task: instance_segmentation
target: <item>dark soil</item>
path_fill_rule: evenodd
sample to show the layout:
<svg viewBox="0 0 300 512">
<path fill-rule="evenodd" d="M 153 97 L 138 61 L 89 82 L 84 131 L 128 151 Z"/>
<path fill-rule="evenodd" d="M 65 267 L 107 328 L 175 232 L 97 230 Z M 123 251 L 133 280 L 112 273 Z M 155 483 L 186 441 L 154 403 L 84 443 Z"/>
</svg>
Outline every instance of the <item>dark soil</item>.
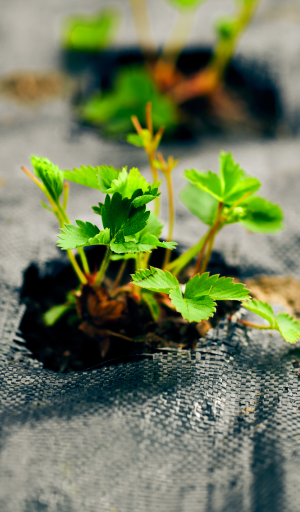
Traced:
<svg viewBox="0 0 300 512">
<path fill-rule="evenodd" d="M 182 140 L 196 139 L 200 136 L 207 135 L 222 134 L 230 132 L 274 136 L 277 130 L 281 112 L 279 92 L 266 66 L 262 66 L 255 62 L 234 59 L 226 71 L 224 87 L 225 94 L 213 105 L 204 97 L 191 100 L 182 105 L 183 121 L 172 134 L 169 134 L 169 139 Z M 77 94 L 73 102 L 79 105 L 98 90 L 110 90 L 115 77 L 120 69 L 132 65 L 144 65 L 144 57 L 137 49 L 118 51 L 111 51 L 94 54 L 66 51 L 63 56 L 63 65 L 71 74 L 83 76 Z M 180 56 L 177 65 L 179 71 L 187 76 L 192 74 L 204 68 L 211 58 L 211 49 L 192 49 L 184 51 Z M 168 132 L 164 134 L 164 141 L 168 136 Z"/>
<path fill-rule="evenodd" d="M 179 348 L 194 348 L 200 336 L 204 336 L 209 328 L 216 325 L 226 313 L 233 313 L 238 307 L 239 303 L 220 301 L 214 318 L 199 324 L 185 322 L 179 314 L 162 305 L 162 315 L 158 322 L 154 322 L 148 308 L 142 303 L 137 303 L 131 296 L 127 297 L 124 311 L 120 318 L 99 326 L 94 324 L 89 300 L 89 309 L 85 304 L 82 319 L 79 319 L 75 309 L 71 310 L 52 327 L 46 327 L 42 320 L 42 314 L 52 306 L 64 303 L 67 292 L 78 286 L 72 267 L 59 261 L 52 261 L 42 274 L 34 264 L 30 266 L 25 273 L 21 296 L 27 307 L 20 329 L 28 347 L 34 357 L 43 363 L 45 368 L 60 372 L 67 372 L 91 368 L 108 360 L 154 352 L 159 349 L 168 347 Z M 237 270 L 226 266 L 219 254 L 214 252 L 210 269 L 211 273 L 237 277 Z M 101 246 L 88 251 L 89 263 L 93 269 L 96 261 L 101 261 Z M 118 270 L 119 262 L 112 262 L 108 278 L 113 277 Z M 129 264 L 126 280 L 133 271 Z M 153 254 L 151 262 L 154 266 L 158 264 Z M 111 335 L 112 331 L 122 337 Z M 86 332 L 79 330 L 80 325 Z"/>
</svg>

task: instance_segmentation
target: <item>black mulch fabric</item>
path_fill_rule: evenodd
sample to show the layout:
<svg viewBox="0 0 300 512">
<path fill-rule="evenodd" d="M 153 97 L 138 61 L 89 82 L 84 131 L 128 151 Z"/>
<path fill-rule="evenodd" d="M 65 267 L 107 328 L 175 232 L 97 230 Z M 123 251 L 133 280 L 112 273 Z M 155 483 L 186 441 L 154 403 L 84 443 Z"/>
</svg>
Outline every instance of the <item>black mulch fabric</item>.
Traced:
<svg viewBox="0 0 300 512">
<path fill-rule="evenodd" d="M 169 511 L 174 512 L 278 512 L 298 511 L 300 494 L 300 380 L 292 363 L 299 355 L 279 337 L 259 332 L 249 335 L 236 326 L 228 334 L 226 323 L 191 352 L 169 350 L 125 364 L 120 362 L 89 371 L 69 374 L 58 374 L 42 369 L 40 364 L 27 357 L 17 332 L 20 314 L 16 291 L 4 285 L 1 290 L 1 311 L 5 312 L 1 326 L 0 412 L 1 416 L 0 489 L 0 510 L 7 512 L 99 512 Z"/>
</svg>

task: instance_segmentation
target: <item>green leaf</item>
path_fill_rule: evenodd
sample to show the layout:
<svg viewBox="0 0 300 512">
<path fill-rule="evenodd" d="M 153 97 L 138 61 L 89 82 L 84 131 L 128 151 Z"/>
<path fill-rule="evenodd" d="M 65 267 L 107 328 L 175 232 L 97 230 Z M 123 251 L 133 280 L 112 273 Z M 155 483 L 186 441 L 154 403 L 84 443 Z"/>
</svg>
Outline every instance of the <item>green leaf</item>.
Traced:
<svg viewBox="0 0 300 512">
<path fill-rule="evenodd" d="M 219 169 L 221 182 L 222 186 L 223 196 L 227 197 L 238 183 L 245 178 L 245 172 L 241 169 L 240 165 L 235 162 L 233 158 L 231 153 L 226 153 L 221 151 L 219 158 Z"/>
<path fill-rule="evenodd" d="M 157 321 L 160 315 L 160 307 L 158 303 L 154 297 L 152 293 L 144 289 L 141 293 L 141 297 L 142 299 L 147 305 L 150 311 L 152 317 L 154 321 Z"/>
<path fill-rule="evenodd" d="M 129 66 L 119 72 L 111 90 L 93 95 L 80 109 L 81 116 L 84 120 L 101 127 L 104 132 L 109 135 L 118 135 L 121 133 L 127 134 L 132 128 L 131 116 L 136 115 L 142 124 L 146 125 L 145 112 L 145 108 L 148 101 L 152 102 L 152 118 L 155 131 L 164 125 L 170 131 L 175 127 L 178 122 L 179 116 L 177 107 L 171 99 L 167 97 L 159 91 L 150 73 L 143 67 Z"/>
<path fill-rule="evenodd" d="M 138 134 L 130 133 L 132 134 L 128 134 L 126 139 L 128 143 L 133 145 L 137 147 L 143 147 L 143 140 Z"/>
<path fill-rule="evenodd" d="M 180 312 L 184 318 L 190 322 L 199 322 L 207 319 L 211 317 L 214 313 L 216 309 L 214 300 L 210 296 L 206 295 L 199 296 L 197 299 L 192 299 L 184 297 L 181 292 L 179 286 L 174 287 L 176 288 L 171 289 L 169 295 L 173 304 L 178 312 Z"/>
<path fill-rule="evenodd" d="M 115 38 L 116 33 L 119 22 L 119 15 L 117 11 L 110 9 L 103 9 L 102 11 L 93 15 L 77 15 L 69 17 L 64 21 L 62 35 L 62 42 L 64 47 L 73 50 L 80 51 L 97 52 L 102 49 L 109 46 Z"/>
<path fill-rule="evenodd" d="M 168 0 L 171 4 L 178 8 L 188 9 L 189 8 L 197 8 L 195 7 L 201 4 L 204 3 L 205 0 Z"/>
<path fill-rule="evenodd" d="M 144 229 L 147 224 L 148 219 L 150 215 L 150 211 L 137 210 L 135 214 L 132 216 L 123 224 L 122 229 L 122 236 L 127 236 L 134 235 Z"/>
<path fill-rule="evenodd" d="M 300 337 L 300 323 L 291 316 L 285 313 L 279 313 L 276 317 L 275 325 L 285 340 L 290 343 L 295 343 Z"/>
<path fill-rule="evenodd" d="M 170 272 L 161 270 L 160 268 L 150 267 L 150 269 L 140 270 L 131 276 L 134 284 L 141 287 L 154 292 L 169 293 L 172 288 L 178 286 L 178 280 Z"/>
<path fill-rule="evenodd" d="M 284 216 L 281 208 L 276 204 L 262 197 L 254 196 L 243 202 L 243 205 L 246 209 L 245 216 L 240 222 L 244 227 L 251 231 L 259 233 L 276 233 L 284 228 L 283 221 Z"/>
<path fill-rule="evenodd" d="M 222 201 L 223 197 L 222 188 L 222 184 L 220 179 L 218 175 L 210 171 L 198 171 L 194 169 L 189 170 L 185 170 L 184 177 L 189 180 L 192 184 L 196 185 L 200 189 L 209 193 L 219 201 Z"/>
<path fill-rule="evenodd" d="M 74 304 L 70 304 L 66 303 L 66 304 L 57 305 L 52 307 L 43 314 L 42 318 L 45 325 L 50 326 L 54 325 L 61 317 L 71 309 L 74 309 Z"/>
<path fill-rule="evenodd" d="M 132 204 L 137 207 L 147 203 L 159 196 L 158 190 L 152 187 L 140 173 L 137 168 L 131 168 L 128 174 L 127 168 L 122 168 L 122 170 L 115 169 L 111 166 L 100 166 L 98 169 L 98 179 L 101 191 L 108 194 L 120 193 L 123 199 L 130 198 L 139 190 L 142 192 L 136 197 Z M 159 186 L 161 182 L 155 185 Z"/>
<path fill-rule="evenodd" d="M 121 194 L 126 185 L 128 178 L 127 167 L 121 169 L 123 170 L 116 169 L 112 166 L 101 165 L 98 170 L 98 180 L 100 189 L 103 193 L 112 194 L 116 192 L 120 192 Z"/>
<path fill-rule="evenodd" d="M 53 209 L 47 205 L 47 204 L 42 201 L 40 203 L 42 207 L 46 209 L 48 211 L 52 213 L 53 213 Z"/>
<path fill-rule="evenodd" d="M 72 170 L 67 170 L 63 171 L 64 177 L 67 180 L 91 188 L 97 189 L 102 191 L 97 179 L 97 174 L 100 167 L 84 166 L 79 167 L 81 168 L 76 168 Z"/>
<path fill-rule="evenodd" d="M 218 279 L 218 275 L 209 276 L 208 272 L 201 275 L 197 274 L 187 282 L 185 290 L 185 298 L 196 299 L 204 295 L 209 295 L 212 287 Z"/>
<path fill-rule="evenodd" d="M 221 152 L 219 157 L 220 159 L 220 177 L 222 185 L 223 197 L 223 202 L 227 204 L 232 204 L 241 199 L 244 195 L 248 193 L 252 194 L 260 188 L 261 184 L 257 178 L 249 177 L 240 166 L 233 158 L 231 153 Z"/>
<path fill-rule="evenodd" d="M 104 231 L 100 231 L 98 227 L 94 225 L 89 222 L 84 222 L 76 219 L 77 226 L 70 224 L 66 224 L 64 228 L 61 229 L 61 234 L 57 236 L 60 240 L 58 242 L 58 246 L 65 250 L 77 248 L 86 246 L 91 245 L 108 245 L 110 241 L 110 234 L 109 229 L 105 229 Z"/>
<path fill-rule="evenodd" d="M 218 200 L 214 197 L 208 193 L 198 188 L 197 186 L 190 183 L 180 192 L 179 197 L 182 202 L 191 213 L 197 217 L 204 223 L 210 226 L 214 224 L 216 217 L 218 206 Z"/>
<path fill-rule="evenodd" d="M 208 272 L 201 275 L 197 274 L 187 282 L 184 297 L 195 300 L 204 295 L 209 295 L 215 300 L 247 300 L 249 297 L 249 290 L 247 290 L 243 284 L 238 283 L 234 283 L 232 278 L 219 277 L 218 275 L 209 276 Z"/>
<path fill-rule="evenodd" d="M 275 322 L 275 318 L 273 310 L 270 305 L 262 301 L 255 300 L 251 300 L 241 304 L 244 306 L 243 307 L 256 314 L 268 321 L 270 325 L 270 327 L 273 327 Z"/>
<path fill-rule="evenodd" d="M 248 177 L 245 173 L 235 161 L 230 153 L 221 152 L 220 157 L 220 177 L 216 174 L 210 171 L 198 171 L 194 169 L 190 170 L 186 170 L 184 175 L 189 181 L 200 189 L 208 193 L 220 202 L 221 202 L 227 205 L 231 205 L 243 198 L 246 194 L 250 195 L 257 191 L 261 185 L 257 178 Z"/>
<path fill-rule="evenodd" d="M 121 171 L 120 169 L 116 169 L 112 166 L 111 166 L 102 165 L 97 168 L 97 177 L 100 190 L 104 193 L 113 193 L 107 191 L 111 190 L 112 185 L 112 182 L 115 182 L 118 178 Z"/>
<path fill-rule="evenodd" d="M 163 228 L 163 224 L 153 212 L 151 210 L 148 220 L 147 224 L 143 230 L 138 233 L 135 237 L 138 242 L 145 234 L 149 234 L 154 235 L 158 239 L 161 235 Z"/>
<path fill-rule="evenodd" d="M 36 176 L 40 178 L 48 192 L 55 202 L 58 202 L 63 190 L 63 172 L 48 159 L 36 156 L 31 156 L 31 162 L 34 168 Z"/>
<path fill-rule="evenodd" d="M 216 281 L 212 287 L 210 292 L 210 296 L 216 300 L 236 300 L 243 301 L 249 299 L 249 290 L 245 288 L 244 284 L 238 283 L 234 283 L 232 278 L 221 277 Z"/>
<path fill-rule="evenodd" d="M 124 253 L 149 252 L 156 247 L 160 247 L 172 250 L 177 246 L 177 242 L 161 242 L 154 236 L 150 234 L 146 234 L 138 241 L 134 240 L 128 241 L 112 241 L 110 245 L 112 251 L 119 254 Z"/>
</svg>

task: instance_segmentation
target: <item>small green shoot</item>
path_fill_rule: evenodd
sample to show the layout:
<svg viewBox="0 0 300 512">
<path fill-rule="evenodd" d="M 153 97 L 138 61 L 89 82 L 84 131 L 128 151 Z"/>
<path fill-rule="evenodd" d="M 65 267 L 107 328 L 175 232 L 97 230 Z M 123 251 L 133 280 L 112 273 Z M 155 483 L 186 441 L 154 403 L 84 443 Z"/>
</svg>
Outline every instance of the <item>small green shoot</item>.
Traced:
<svg viewBox="0 0 300 512">
<path fill-rule="evenodd" d="M 293 317 L 286 313 L 280 312 L 275 316 L 272 308 L 268 304 L 261 301 L 252 300 L 248 302 L 242 303 L 243 307 L 256 314 L 267 321 L 269 325 L 264 325 L 256 324 L 242 320 L 239 320 L 239 323 L 253 328 L 269 330 L 275 330 L 279 331 L 282 336 L 287 342 L 291 343 L 295 343 L 300 337 L 300 322 L 294 319 Z"/>
<path fill-rule="evenodd" d="M 64 22 L 62 32 L 62 44 L 65 49 L 87 52 L 98 52 L 111 45 L 117 35 L 117 31 L 119 24 L 119 14 L 116 10 L 108 9 L 104 9 L 95 15 L 77 15 L 67 18 Z"/>
</svg>

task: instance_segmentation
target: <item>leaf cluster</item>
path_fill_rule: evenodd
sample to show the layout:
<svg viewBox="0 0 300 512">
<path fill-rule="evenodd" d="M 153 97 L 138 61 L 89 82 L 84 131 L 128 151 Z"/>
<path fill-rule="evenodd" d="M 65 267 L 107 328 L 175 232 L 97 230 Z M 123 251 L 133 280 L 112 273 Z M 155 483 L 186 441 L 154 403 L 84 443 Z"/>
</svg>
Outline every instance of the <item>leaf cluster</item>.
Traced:
<svg viewBox="0 0 300 512">
<path fill-rule="evenodd" d="M 184 176 L 190 183 L 180 192 L 180 199 L 187 208 L 204 223 L 212 227 L 215 223 L 219 204 L 223 205 L 222 218 L 222 226 L 238 222 L 250 231 L 261 233 L 275 233 L 283 229 L 283 212 L 278 205 L 256 194 L 262 185 L 258 179 L 247 175 L 240 165 L 234 161 L 231 153 L 221 152 L 219 174 L 209 171 L 199 171 L 194 169 L 186 170 Z"/>
<path fill-rule="evenodd" d="M 157 247 L 172 249 L 178 244 L 174 242 L 161 242 L 155 234 L 159 232 L 157 221 L 152 218 L 151 229 L 146 229 L 151 212 L 146 210 L 146 205 L 156 199 L 160 194 L 158 190 L 160 183 L 149 184 L 135 167 L 128 172 L 125 167 L 121 170 L 108 166 L 100 166 L 96 168 L 84 167 L 70 171 L 65 171 L 64 175 L 69 177 L 77 183 L 94 188 L 98 188 L 106 195 L 104 203 L 100 203 L 92 208 L 95 213 L 101 216 L 103 227 L 103 231 L 89 222 L 76 221 L 77 226 L 67 223 L 60 233 L 58 245 L 63 249 L 70 249 L 92 245 L 108 245 L 113 252 L 118 254 L 148 252 Z"/>
<path fill-rule="evenodd" d="M 120 133 L 127 134 L 131 129 L 131 123 L 130 118 L 134 113 L 144 125 L 146 121 L 145 114 L 145 107 L 148 101 L 152 103 L 153 126 L 156 130 L 161 126 L 165 126 L 167 130 L 171 131 L 177 125 L 179 117 L 176 105 L 165 95 L 160 92 L 153 79 L 147 70 L 141 67 L 134 66 L 130 66 L 121 70 L 116 79 L 111 90 L 107 91 L 97 92 L 87 100 L 80 110 L 81 117 L 87 122 L 100 127 L 107 134 L 113 136 Z"/>
<path fill-rule="evenodd" d="M 201 275 L 197 274 L 187 282 L 183 295 L 178 279 L 168 271 L 164 271 L 158 268 L 150 267 L 151 269 L 141 270 L 132 275 L 133 283 L 136 285 L 156 293 L 164 293 L 168 294 L 176 310 L 181 313 L 183 317 L 190 322 L 194 321 L 199 322 L 207 319 L 214 315 L 217 300 L 235 300 L 244 301 L 249 299 L 249 292 L 242 283 L 234 283 L 232 278 L 219 277 L 219 275 L 214 275 L 210 276 L 207 272 Z"/>
</svg>

